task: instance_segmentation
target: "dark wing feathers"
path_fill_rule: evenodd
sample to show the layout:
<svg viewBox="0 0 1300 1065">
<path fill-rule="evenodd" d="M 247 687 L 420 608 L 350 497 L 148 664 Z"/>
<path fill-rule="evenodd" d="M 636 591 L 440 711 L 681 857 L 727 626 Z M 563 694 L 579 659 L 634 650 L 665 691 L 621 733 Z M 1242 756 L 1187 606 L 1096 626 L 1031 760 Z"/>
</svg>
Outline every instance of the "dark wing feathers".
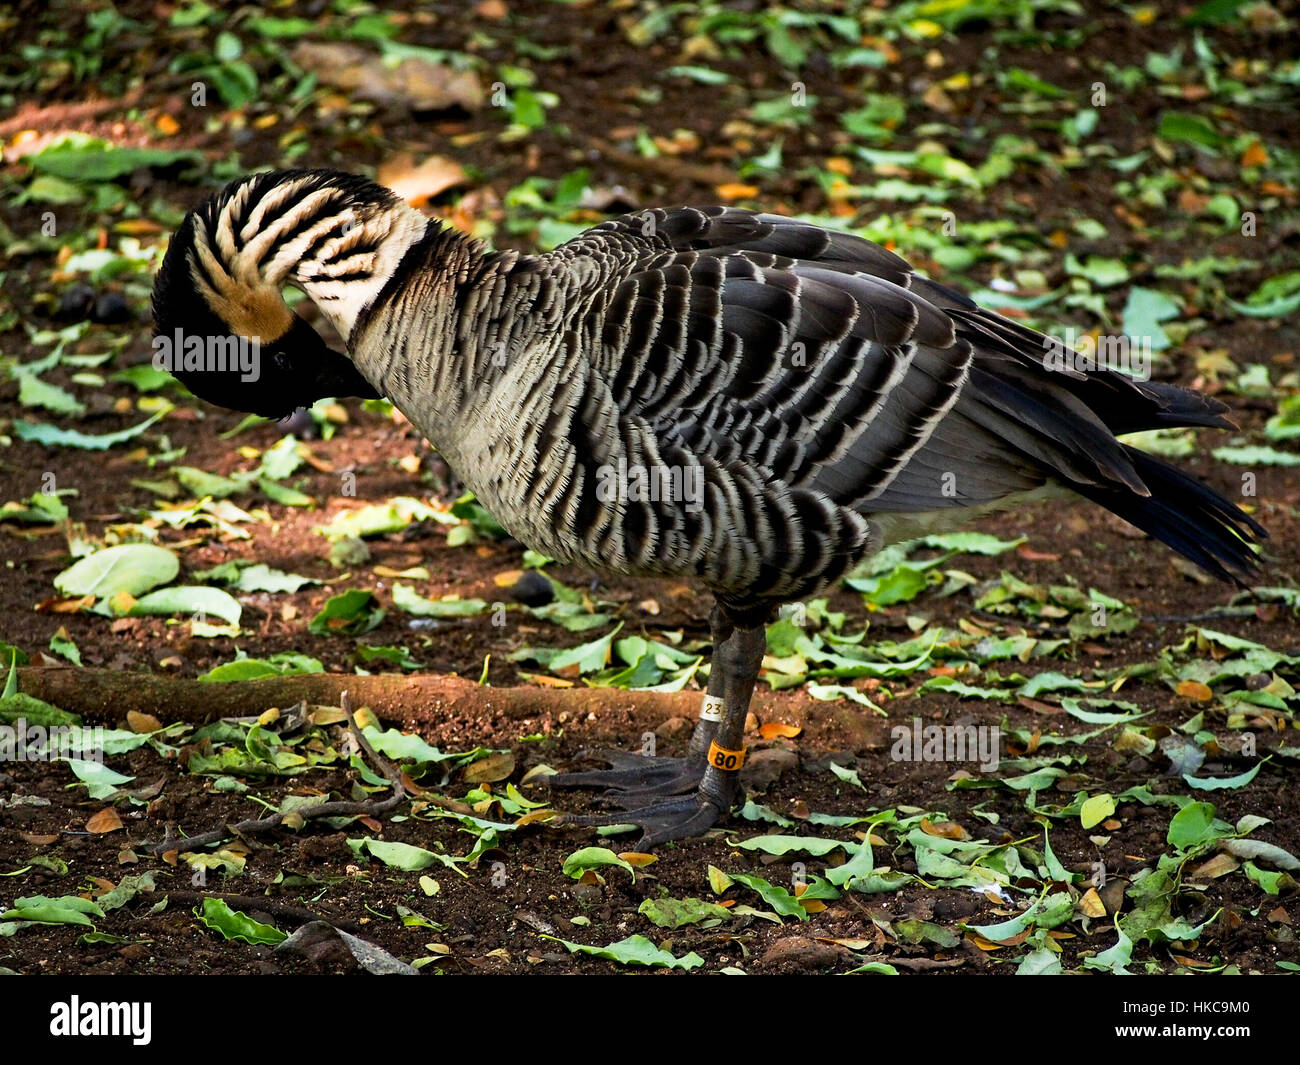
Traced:
<svg viewBox="0 0 1300 1065">
<path fill-rule="evenodd" d="M 1047 362 L 1052 340 L 980 307 L 963 294 L 913 273 L 905 260 L 862 238 L 779 216 L 718 207 L 649 210 L 599 225 L 552 253 L 558 260 L 594 255 L 621 276 L 605 306 L 601 341 L 592 363 L 609 379 L 612 395 L 625 417 L 640 418 L 664 442 L 723 462 L 750 462 L 767 480 L 820 493 L 858 513 L 925 512 L 990 503 L 1049 481 L 1060 482 L 1124 517 L 1217 575 L 1246 572 L 1255 561 L 1248 535 L 1262 530 L 1236 507 L 1178 470 L 1119 442 L 1114 435 L 1167 426 L 1227 426 L 1222 403 L 1175 386 L 1139 381 L 1103 368 L 1087 372 Z"/>
</svg>

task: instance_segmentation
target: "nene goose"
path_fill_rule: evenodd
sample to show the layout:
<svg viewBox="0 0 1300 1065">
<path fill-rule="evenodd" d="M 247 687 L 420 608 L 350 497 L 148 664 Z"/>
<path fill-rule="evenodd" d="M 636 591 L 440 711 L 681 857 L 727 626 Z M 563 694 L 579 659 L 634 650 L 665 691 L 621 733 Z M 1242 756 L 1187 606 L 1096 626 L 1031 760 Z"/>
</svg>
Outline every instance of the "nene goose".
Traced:
<svg viewBox="0 0 1300 1065">
<path fill-rule="evenodd" d="M 494 252 L 406 206 L 387 190 L 357 176 L 322 169 L 260 173 L 233 183 L 189 214 L 170 246 L 155 282 L 154 311 L 159 340 L 201 338 L 169 367 L 199 398 L 276 418 L 325 396 L 386 396 L 424 434 L 494 516 L 521 542 L 547 555 L 604 573 L 691 578 L 712 593 L 713 666 L 688 755 L 679 760 L 607 752 L 610 769 L 557 775 L 554 785 L 605 787 L 618 810 L 579 819 L 583 824 L 635 823 L 642 848 L 702 833 L 726 816 L 737 796 L 746 712 L 765 650 L 765 625 L 779 605 L 815 594 L 893 539 L 961 524 L 973 509 L 1013 505 L 1047 490 L 1081 495 L 1127 520 L 1221 579 L 1250 574 L 1260 525 L 1223 497 L 1170 464 L 1116 440 L 1117 434 L 1171 426 L 1229 426 L 1221 403 L 1193 392 L 1112 372 L 1051 364 L 1049 340 L 912 271 L 908 263 L 875 243 L 794 219 L 727 207 L 655 209 L 599 224 L 545 255 Z M 334 351 L 280 297 L 286 283 L 301 288 L 346 341 L 347 354 Z M 203 354 L 235 336 L 259 342 L 261 375 L 251 382 Z"/>
</svg>

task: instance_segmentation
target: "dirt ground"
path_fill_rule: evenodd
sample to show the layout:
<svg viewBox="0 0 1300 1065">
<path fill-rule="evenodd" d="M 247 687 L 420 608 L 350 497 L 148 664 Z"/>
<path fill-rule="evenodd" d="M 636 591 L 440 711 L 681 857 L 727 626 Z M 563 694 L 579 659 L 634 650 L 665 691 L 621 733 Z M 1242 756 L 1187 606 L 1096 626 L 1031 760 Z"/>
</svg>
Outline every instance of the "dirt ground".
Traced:
<svg viewBox="0 0 1300 1065">
<path fill-rule="evenodd" d="M 1292 589 L 1290 601 L 1209 581 L 1121 522 L 1084 503 L 983 518 L 974 528 L 1020 546 L 998 556 L 961 552 L 942 564 L 971 578 L 882 606 L 843 586 L 826 605 L 873 646 L 933 629 L 1064 642 L 1022 661 L 937 658 L 887 678 L 821 679 L 877 704 L 814 697 L 807 682 L 761 693 L 763 723 L 798 723 L 798 735 L 753 732 L 748 812 L 708 836 L 570 876 L 564 860 L 591 845 L 626 855 L 633 839 L 535 822 L 493 834 L 419 798 L 397 809 L 248 833 L 193 852 L 148 850 L 169 832 L 195 835 L 279 809 L 287 795 L 361 799 L 375 779 L 341 753 L 348 737 L 336 714 L 316 724 L 285 706 L 262 726 L 275 750 L 311 753 L 312 769 L 286 776 L 251 757 L 250 721 L 196 737 L 203 694 L 158 723 L 192 722 L 106 762 L 132 781 L 94 799 L 63 762 L 0 764 L 0 899 L 99 897 L 125 882 L 137 890 L 87 925 L 0 915 L 0 966 L 23 973 L 254 973 L 351 971 L 358 962 L 335 946 L 296 952 L 225 938 L 194 915 L 203 894 L 289 933 L 314 913 L 428 973 L 624 972 L 629 966 L 567 949 L 561 940 L 598 948 L 639 934 L 700 972 L 1012 972 L 1028 963 L 1074 971 L 1117 944 L 1115 921 L 1163 904 L 1131 948 L 1133 972 L 1295 971 L 1297 890 L 1284 865 L 1225 841 L 1232 835 L 1297 853 L 1295 690 L 1299 659 L 1300 481 L 1293 466 L 1225 462 L 1210 455 L 1232 435 L 1202 432 L 1180 464 L 1235 500 L 1252 474 L 1251 510 L 1271 534 L 1257 587 Z M 261 84 L 252 100 L 195 114 L 177 57 L 213 49 L 221 19 L 177 26 L 172 5 L 116 4 L 124 27 L 102 33 L 81 5 L 21 4 L 5 31 L 14 57 L 4 65 L 5 243 L 0 354 L 22 363 L 44 354 L 28 330 L 65 328 L 56 314 L 76 276 L 59 248 L 115 247 L 123 234 L 152 247 L 221 178 L 263 166 L 308 165 L 374 169 L 404 151 L 452 156 L 469 177 L 431 209 L 493 233 L 495 244 L 533 249 L 548 215 L 513 206 L 508 193 L 529 177 L 556 179 L 583 167 L 611 210 L 669 202 L 714 202 L 728 182 L 751 182 L 765 206 L 859 222 L 916 209 L 908 200 L 859 202 L 827 194 L 826 159 L 850 155 L 834 117 L 876 89 L 921 98 L 938 80 L 969 71 L 988 89 L 913 108 L 889 151 L 964 129 L 984 147 L 1006 133 L 1064 151 L 1041 106 L 1007 107 L 995 73 L 1016 68 L 1072 93 L 1191 41 L 1172 17 L 1141 23 L 1117 6 L 1072 16 L 1053 4 L 1019 36 L 1002 21 L 975 21 L 939 38 L 862 31 L 891 57 L 866 84 L 814 35 L 800 75 L 817 99 L 814 122 L 780 128 L 782 167 L 741 177 L 737 164 L 771 145 L 769 132 L 733 128 L 747 100 L 786 91 L 789 68 L 760 46 L 704 45 L 680 19 L 650 38 L 629 31 L 655 4 L 394 4 L 401 42 L 477 57 L 483 81 L 504 65 L 530 67 L 546 102 L 546 123 L 503 141 L 503 117 L 492 107 L 413 114 L 310 87 L 301 97 L 280 94 L 286 63 L 243 19 L 231 23 Z M 121 703 L 82 712 L 87 722 L 132 729 L 131 673 L 195 678 L 236 658 L 298 652 L 333 674 L 404 670 L 358 656 L 358 645 L 406 648 L 419 670 L 490 684 L 445 715 L 390 714 L 442 751 L 511 751 L 427 766 L 419 785 L 511 826 L 531 801 L 578 813 L 598 804 L 590 794 L 551 792 L 530 769 L 579 767 L 584 748 L 638 749 L 649 731 L 661 755 L 683 753 L 690 724 L 644 691 L 615 694 L 592 713 L 581 700 L 583 676 L 515 655 L 522 647 L 569 648 L 621 629 L 707 653 L 709 599 L 684 583 L 606 579 L 553 563 L 545 571 L 610 623 L 575 632 L 520 610 L 509 590 L 530 561 L 521 545 L 445 516 L 365 538 L 369 557 L 333 566 L 321 525 L 364 505 L 417 496 L 444 514 L 461 489 L 405 420 L 355 402 L 293 427 L 310 457 L 285 482 L 316 502 L 311 508 L 235 494 L 245 518 L 173 528 L 155 516 L 169 501 L 155 490 L 177 464 L 225 477 L 253 468 L 286 427 L 262 422 L 231 435 L 241 418 L 169 389 L 170 408 L 149 433 L 103 452 L 46 445 L 15 432 L 20 419 L 110 434 L 141 422 L 143 396 L 109 371 L 149 362 L 148 275 L 117 274 L 94 284 L 125 299 L 127 321 L 92 325 L 68 352 L 116 352 L 96 387 L 66 363 L 45 375 L 86 405 L 74 418 L 21 403 L 19 377 L 0 375 L 0 502 L 65 487 L 71 522 L 1 524 L 0 636 L 38 666 L 67 667 L 58 634 L 75 644 L 82 665 L 122 674 Z M 1190 156 L 1178 149 L 1163 205 L 1142 201 L 1121 170 L 1018 168 L 992 190 L 960 191 L 962 223 L 1006 218 L 1067 239 L 1044 242 L 1049 285 L 1066 284 L 1065 255 L 1127 258 L 1130 283 L 1168 288 L 1198 325 L 1164 352 L 1157 376 L 1217 391 L 1251 445 L 1295 386 L 1296 319 L 1231 314 L 1205 276 L 1171 280 L 1156 269 L 1204 256 L 1253 261 L 1222 282 L 1237 302 L 1297 263 L 1296 170 L 1275 174 L 1264 238 L 1193 222 L 1179 190 L 1247 196 L 1234 156 Z M 185 578 L 231 561 L 254 561 L 313 581 L 297 591 L 240 592 L 239 636 L 197 636 L 188 616 L 111 617 L 60 603 L 54 579 L 73 562 L 73 539 L 112 543 L 142 525 L 180 556 Z M 197 150 L 214 165 L 202 184 L 171 168 L 143 169 L 119 180 L 128 204 L 59 204 L 59 238 L 32 243 L 42 204 L 16 195 L 28 181 L 21 131 L 83 131 L 125 145 Z M 1104 127 L 1114 158 L 1148 151 L 1169 103 L 1258 134 L 1273 161 L 1294 157 L 1300 134 L 1298 114 L 1251 99 L 1207 102 L 1190 74 L 1175 94 L 1155 76 L 1133 82 Z M 1072 585 L 1124 601 L 1136 622 L 1130 631 L 1071 637 L 1064 617 L 975 605 L 1009 573 L 1032 587 Z M 968 788 L 969 765 L 891 757 L 894 725 L 1000 725 L 1003 766 L 986 787 Z M 909 875 L 875 890 L 813 891 L 782 914 L 783 896 L 843 865 L 879 812 L 874 867 Z M 1118 729 L 1053 746 L 1098 728 L 1062 708 L 1080 693 L 1136 703 L 1144 746 L 1117 744 Z M 1278 67 L 1288 44 L 1276 34 L 1230 22 L 1198 30 L 1215 54 Z M 1274 653 L 1273 664 L 1197 686 L 1179 671 L 1190 661 L 1234 661 L 1230 646 L 1195 640 L 1199 628 L 1250 641 Z M 329 597 L 367 589 L 387 611 L 363 636 L 308 630 Z M 1051 671 L 1093 686 L 992 698 L 920 687 L 945 676 L 984 690 Z M 1206 802 L 1233 833 L 1181 847 L 1170 836 L 1177 805 L 1150 797 Z M 1008 273 L 995 257 L 949 273 L 926 249 L 898 247 L 933 273 L 972 291 Z M 485 600 L 475 616 L 416 617 L 392 603 L 398 582 L 428 599 Z M 674 929 L 652 924 L 645 904 L 666 898 L 722 903 L 708 918 Z M 425 869 L 400 868 L 356 850 L 360 838 L 406 843 L 440 857 Z M 571 690 L 574 709 L 502 710 L 492 689 Z M 979 934 L 1060 893 L 1072 903 L 1061 922 Z M 839 849 L 766 854 L 740 845 L 764 834 L 839 839 Z M 1194 741 L 1196 778 L 1255 777 L 1214 791 L 1189 788 L 1168 738 Z M 682 149 L 645 156 L 626 149 L 629 125 Z M 961 845 L 962 872 L 943 868 L 918 836 Z M 724 89 L 661 73 L 674 64 L 726 73 Z M 1086 828 L 1072 801 L 1116 796 L 1112 811 Z M 1039 791 L 995 781 L 1046 767 L 1064 769 Z M 341 23 L 333 4 L 263 14 Z M 764 880 L 772 895 L 710 877 L 710 868 Z M 1139 888 L 1160 868 L 1177 870 L 1156 902 Z M 97 31 L 93 73 L 49 56 L 88 51 Z M 1228 696 L 1272 685 L 1281 708 Z M 593 223 L 605 208 L 572 208 L 562 221 Z M 1236 384 L 1253 367 L 1264 367 L 1265 391 Z M 1103 232 L 1078 238 L 1081 216 L 1104 222 Z M 970 871 L 986 865 L 1004 874 L 993 888 Z"/>
</svg>

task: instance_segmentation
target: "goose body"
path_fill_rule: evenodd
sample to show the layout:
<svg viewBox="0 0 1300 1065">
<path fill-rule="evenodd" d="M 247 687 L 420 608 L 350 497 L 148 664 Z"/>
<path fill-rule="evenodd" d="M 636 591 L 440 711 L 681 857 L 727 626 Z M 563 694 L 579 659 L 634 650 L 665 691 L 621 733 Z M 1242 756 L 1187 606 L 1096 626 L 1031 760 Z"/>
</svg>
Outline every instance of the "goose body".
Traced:
<svg viewBox="0 0 1300 1065">
<path fill-rule="evenodd" d="M 663 575 L 696 580 L 715 595 L 715 661 L 706 708 L 724 721 L 703 719 L 691 748 L 696 767 L 672 778 L 699 786 L 695 804 L 665 827 L 648 814 L 641 821 L 651 842 L 696 830 L 725 804 L 734 779 L 702 764 L 704 741 L 740 742 L 733 720 L 757 673 L 763 622 L 778 604 L 815 594 L 893 538 L 962 525 L 972 512 L 1048 494 L 1079 494 L 1122 516 L 1221 579 L 1249 573 L 1259 526 L 1233 504 L 1165 461 L 1121 443 L 1119 434 L 1170 426 L 1228 426 L 1222 403 L 1181 388 L 1060 364 L 1059 345 L 914 272 L 902 258 L 864 239 L 789 218 L 726 207 L 649 209 L 596 226 L 546 255 L 498 254 L 414 211 L 377 185 L 333 171 L 282 171 L 238 180 L 189 215 L 171 244 L 155 285 L 157 331 L 257 338 L 264 361 L 258 381 L 238 382 L 216 370 L 177 372 L 196 395 L 230 407 L 278 416 L 327 395 L 386 395 L 426 436 L 484 505 L 520 541 L 548 555 L 604 573 Z M 331 351 L 280 299 L 285 284 L 300 286 L 345 339 L 347 354 Z M 572 783 L 603 783 L 671 805 L 656 771 L 623 766 L 605 774 L 575 774 Z"/>
</svg>

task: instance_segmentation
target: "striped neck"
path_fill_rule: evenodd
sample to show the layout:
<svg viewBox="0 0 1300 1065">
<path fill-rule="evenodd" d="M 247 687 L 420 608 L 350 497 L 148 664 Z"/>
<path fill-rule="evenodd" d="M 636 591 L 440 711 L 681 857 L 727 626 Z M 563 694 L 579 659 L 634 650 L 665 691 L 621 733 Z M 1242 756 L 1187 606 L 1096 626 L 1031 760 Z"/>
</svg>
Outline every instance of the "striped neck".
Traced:
<svg viewBox="0 0 1300 1065">
<path fill-rule="evenodd" d="M 430 222 L 379 185 L 340 171 L 313 170 L 258 174 L 232 185 L 190 217 L 186 262 L 194 291 L 210 311 L 236 335 L 273 343 L 290 330 L 295 319 L 280 295 L 286 283 L 300 286 L 345 340 L 351 337 L 358 317 L 379 295 L 410 247 L 423 237 Z"/>
</svg>

